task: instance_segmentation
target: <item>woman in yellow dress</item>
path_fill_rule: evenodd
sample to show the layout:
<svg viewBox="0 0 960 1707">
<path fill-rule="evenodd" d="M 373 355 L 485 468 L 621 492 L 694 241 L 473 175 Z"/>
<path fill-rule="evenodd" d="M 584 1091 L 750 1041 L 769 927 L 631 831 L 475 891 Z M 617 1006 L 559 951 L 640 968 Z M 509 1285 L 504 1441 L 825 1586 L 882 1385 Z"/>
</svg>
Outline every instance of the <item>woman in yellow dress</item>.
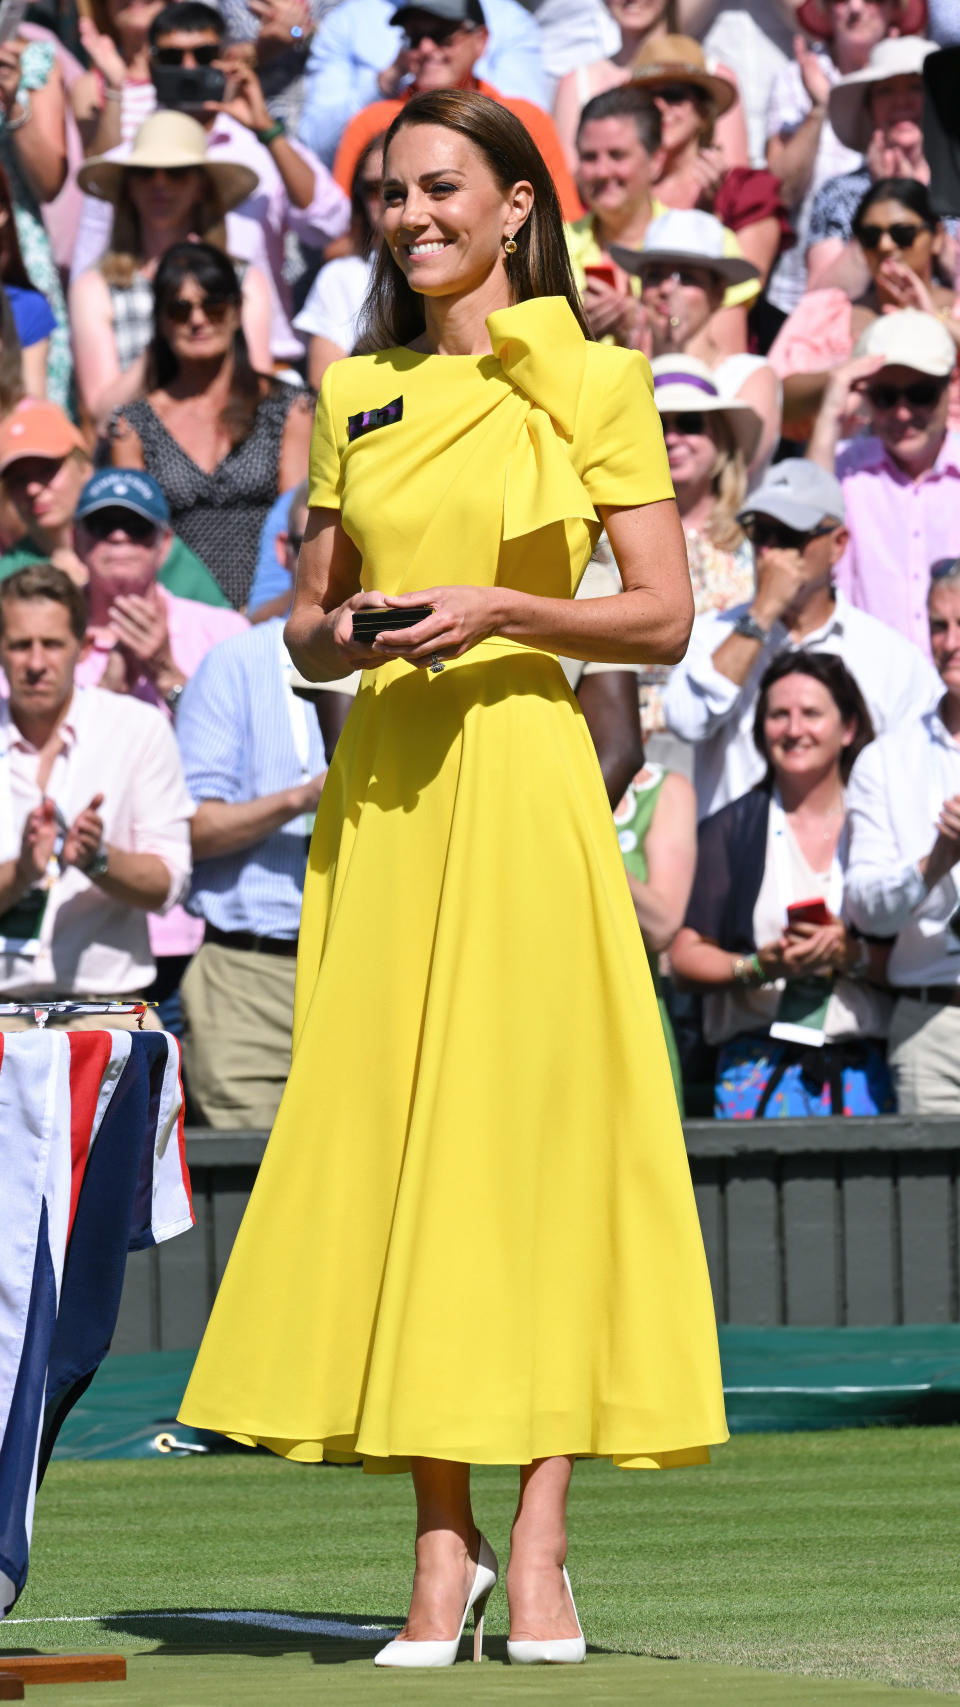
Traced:
<svg viewBox="0 0 960 1707">
<path fill-rule="evenodd" d="M 386 137 L 384 244 L 371 287 L 364 354 L 332 365 L 323 379 L 312 448 L 310 514 L 286 638 L 296 665 L 313 681 L 366 672 L 322 791 L 304 895 L 291 1076 L 181 1410 L 182 1419 L 301 1460 L 362 1458 L 367 1469 L 412 1469 L 418 1507 L 414 1589 L 405 1631 L 377 1657 L 385 1665 L 451 1665 L 471 1606 L 477 1655 L 497 1561 L 472 1518 L 470 1464 L 518 1463 L 521 1483 L 507 1579 L 511 1661 L 580 1661 L 586 1650 L 565 1571 L 567 1492 L 575 1456 L 601 1456 L 627 1467 L 701 1463 L 726 1433 L 710 1288 L 668 1062 L 643 948 L 596 757 L 556 657 L 669 665 L 683 655 L 693 614 L 689 576 L 646 359 L 586 341 L 553 186 L 527 131 L 507 110 L 477 94 L 446 90 L 409 101 Z M 602 526 L 606 526 L 625 589 L 615 598 L 572 600 Z M 417 625 L 359 644 L 351 635 L 357 610 L 431 605 Z"/>
</svg>

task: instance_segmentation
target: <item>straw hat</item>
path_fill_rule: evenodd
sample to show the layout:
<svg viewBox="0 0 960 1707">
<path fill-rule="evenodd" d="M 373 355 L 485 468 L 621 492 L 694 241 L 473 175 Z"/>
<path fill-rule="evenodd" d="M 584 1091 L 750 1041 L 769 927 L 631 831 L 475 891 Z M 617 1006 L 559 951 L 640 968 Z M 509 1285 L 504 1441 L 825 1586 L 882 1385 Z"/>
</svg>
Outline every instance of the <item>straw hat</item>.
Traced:
<svg viewBox="0 0 960 1707">
<path fill-rule="evenodd" d="M 608 245 L 609 254 L 623 270 L 642 278 L 651 265 L 676 265 L 693 263 L 715 274 L 729 286 L 760 278 L 757 268 L 741 256 L 737 257 L 725 253 L 726 230 L 716 217 L 702 210 L 668 209 L 652 221 L 647 230 L 642 249 L 634 250 L 613 244 Z"/>
<path fill-rule="evenodd" d="M 251 195 L 258 186 L 257 174 L 247 166 L 207 158 L 205 130 L 195 119 L 181 112 L 162 110 L 151 115 L 140 127 L 131 145 L 122 145 L 103 156 L 92 158 L 78 171 L 78 183 L 81 190 L 114 204 L 119 198 L 125 172 L 132 168 L 157 168 L 200 167 L 206 172 L 213 185 L 224 213 Z"/>
<path fill-rule="evenodd" d="M 761 417 L 750 405 L 736 398 L 725 398 L 720 394 L 712 372 L 705 364 L 693 358 L 681 355 L 665 355 L 651 362 L 656 407 L 661 415 L 692 412 L 724 414 L 746 462 L 751 461 L 759 443 L 763 426 Z"/>
<path fill-rule="evenodd" d="M 871 87 L 898 76 L 922 74 L 925 59 L 935 50 L 935 44 L 915 36 L 887 37 L 873 47 L 866 67 L 841 79 L 830 91 L 828 106 L 829 119 L 839 140 L 851 149 L 863 153 L 867 150 L 874 127 L 869 111 L 869 94 Z"/>
<path fill-rule="evenodd" d="M 798 27 L 811 36 L 824 41 L 831 40 L 834 34 L 834 24 L 828 0 L 802 0 L 796 15 Z M 898 26 L 902 35 L 920 36 L 924 33 L 927 23 L 927 0 L 901 0 Z"/>
<path fill-rule="evenodd" d="M 658 88 L 668 84 L 691 83 L 708 95 L 716 117 L 731 109 L 737 99 L 737 90 L 729 80 L 709 71 L 703 49 L 697 41 L 687 36 L 674 34 L 662 37 L 646 44 L 633 61 L 630 72 L 630 84 L 654 94 Z"/>
</svg>

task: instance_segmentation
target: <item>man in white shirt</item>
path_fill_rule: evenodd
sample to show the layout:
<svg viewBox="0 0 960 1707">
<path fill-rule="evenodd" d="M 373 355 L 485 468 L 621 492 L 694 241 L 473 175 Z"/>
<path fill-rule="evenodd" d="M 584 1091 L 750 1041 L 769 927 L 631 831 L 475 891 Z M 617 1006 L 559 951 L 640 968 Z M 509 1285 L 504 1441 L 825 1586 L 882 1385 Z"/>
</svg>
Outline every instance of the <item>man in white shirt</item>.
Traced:
<svg viewBox="0 0 960 1707">
<path fill-rule="evenodd" d="M 75 685 L 74 674 L 85 646 L 86 604 L 82 593 L 63 571 L 41 564 L 18 571 L 0 584 L 0 661 L 9 685 L 9 699 L 0 702 L 0 1001 L 132 998 L 152 983 L 154 970 L 147 929 L 147 913 L 173 907 L 191 875 L 189 822 L 193 812 L 172 730 L 164 713 L 128 696 L 119 711 L 116 694 Z M 0 1015 L 0 1029 L 20 1029 L 23 1022 Z"/>
<path fill-rule="evenodd" d="M 954 562 L 932 581 L 929 596 L 931 647 L 945 692 L 938 707 L 890 732 L 864 750 L 853 769 L 848 792 L 851 838 L 845 902 L 852 922 L 865 933 L 896 938 L 887 965 L 888 981 L 902 992 L 891 1022 L 888 1055 L 901 1112 L 957 1114 L 960 1103 L 960 856 L 960 562 Z"/>
<path fill-rule="evenodd" d="M 843 494 L 836 477 L 809 461 L 790 459 L 774 466 L 738 516 L 754 546 L 757 590 L 751 603 L 697 617 L 686 657 L 672 673 L 664 693 L 664 712 L 669 729 L 695 746 L 694 777 L 701 820 L 756 785 L 766 769 L 753 741 L 753 722 L 759 682 L 769 662 L 784 649 L 797 648 L 838 653 L 860 684 L 877 734 L 917 716 L 937 702 L 943 690 L 938 676 L 917 648 L 881 621 L 850 605 L 832 586 L 831 574 L 847 543 Z"/>
</svg>

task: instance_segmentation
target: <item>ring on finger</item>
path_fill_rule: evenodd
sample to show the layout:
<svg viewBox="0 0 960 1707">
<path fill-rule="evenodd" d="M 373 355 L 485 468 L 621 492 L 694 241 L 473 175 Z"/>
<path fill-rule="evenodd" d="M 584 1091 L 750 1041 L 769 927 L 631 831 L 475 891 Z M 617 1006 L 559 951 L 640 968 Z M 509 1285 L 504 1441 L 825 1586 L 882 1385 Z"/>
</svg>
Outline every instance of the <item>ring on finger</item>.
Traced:
<svg viewBox="0 0 960 1707">
<path fill-rule="evenodd" d="M 444 672 L 445 666 L 435 651 L 430 657 L 429 666 L 429 670 L 431 674 L 436 674 Z"/>
</svg>

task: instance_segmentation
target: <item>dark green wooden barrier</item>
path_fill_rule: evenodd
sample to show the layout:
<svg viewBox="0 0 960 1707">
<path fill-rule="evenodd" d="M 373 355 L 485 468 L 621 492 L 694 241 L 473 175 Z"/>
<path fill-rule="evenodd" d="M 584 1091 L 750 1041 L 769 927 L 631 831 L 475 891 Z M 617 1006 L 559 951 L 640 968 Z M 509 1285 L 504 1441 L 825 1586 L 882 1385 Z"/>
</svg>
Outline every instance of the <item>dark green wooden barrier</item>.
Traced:
<svg viewBox="0 0 960 1707">
<path fill-rule="evenodd" d="M 960 1201 L 960 1119 L 892 1117 L 874 1119 L 687 1123 L 687 1144 L 719 1320 L 735 1324 L 766 1326 L 879 1326 L 960 1321 Z M 198 1226 L 165 1246 L 130 1256 L 113 1351 L 121 1353 L 188 1347 L 198 1344 L 265 1147 L 264 1134 L 189 1131 L 186 1139 Z"/>
</svg>

